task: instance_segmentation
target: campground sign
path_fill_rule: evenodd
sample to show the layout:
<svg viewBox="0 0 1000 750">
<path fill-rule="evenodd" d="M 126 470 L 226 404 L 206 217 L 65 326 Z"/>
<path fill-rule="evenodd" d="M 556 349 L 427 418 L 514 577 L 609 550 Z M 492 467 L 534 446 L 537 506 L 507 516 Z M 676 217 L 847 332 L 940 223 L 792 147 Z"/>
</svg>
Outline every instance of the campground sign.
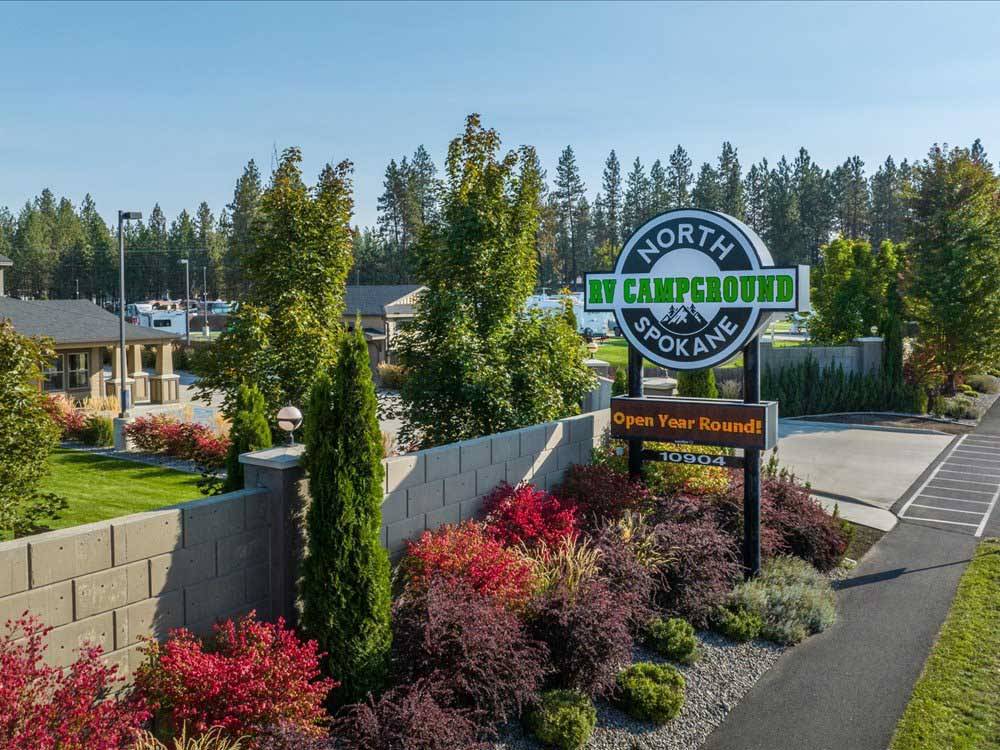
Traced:
<svg viewBox="0 0 1000 750">
<path fill-rule="evenodd" d="M 628 240 L 618 257 L 613 273 L 587 273 L 585 288 L 585 310 L 613 312 L 624 336 L 646 359 L 665 367 L 680 370 L 701 369 L 720 364 L 733 357 L 768 324 L 773 311 L 786 313 L 809 310 L 809 270 L 807 266 L 776 267 L 762 240 L 741 221 L 720 213 L 697 209 L 671 210 L 646 222 Z"/>
<path fill-rule="evenodd" d="M 760 401 L 760 334 L 774 314 L 809 311 L 809 270 L 808 266 L 777 267 L 757 233 L 735 218 L 718 212 L 696 209 L 677 209 L 652 218 L 635 231 L 622 248 L 612 273 L 587 273 L 585 288 L 585 310 L 613 313 L 628 344 L 628 395 L 611 399 L 611 436 L 627 440 L 630 475 L 641 478 L 643 461 L 742 468 L 744 477 L 743 560 L 749 576 L 760 570 L 760 453 L 777 444 L 778 403 Z M 643 364 L 645 360 L 676 370 L 700 370 L 720 364 L 743 352 L 743 401 L 690 398 L 653 398 L 643 396 Z M 706 454 L 685 446 L 696 444 L 742 449 L 742 455 Z M 645 439 L 674 444 L 658 449 L 643 449 Z"/>
</svg>

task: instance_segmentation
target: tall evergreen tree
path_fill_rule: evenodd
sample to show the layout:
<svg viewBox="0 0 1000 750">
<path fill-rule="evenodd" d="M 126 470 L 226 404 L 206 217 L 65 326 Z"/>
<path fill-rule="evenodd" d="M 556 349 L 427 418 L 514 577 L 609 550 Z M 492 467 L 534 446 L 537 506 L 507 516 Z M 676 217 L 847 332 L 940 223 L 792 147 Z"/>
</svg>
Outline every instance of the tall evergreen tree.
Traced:
<svg viewBox="0 0 1000 750">
<path fill-rule="evenodd" d="M 660 214 L 669 209 L 671 205 L 670 196 L 670 192 L 666 172 L 658 158 L 653 164 L 650 170 L 650 202 L 649 211 L 651 216 Z"/>
<path fill-rule="evenodd" d="M 870 204 L 868 185 L 864 172 L 864 163 L 859 156 L 852 156 L 833 172 L 833 184 L 836 203 L 837 229 L 847 238 L 864 238 L 869 236 Z"/>
<path fill-rule="evenodd" d="M 745 205 L 741 169 L 736 148 L 731 143 L 727 141 L 722 144 L 722 149 L 718 162 L 718 174 L 720 191 L 718 210 L 742 220 L 745 218 Z"/>
<path fill-rule="evenodd" d="M 722 192 L 719 173 L 708 163 L 703 163 L 692 193 L 692 204 L 697 207 L 708 210 L 721 210 Z"/>
<path fill-rule="evenodd" d="M 767 205 L 768 225 L 764 238 L 774 260 L 780 264 L 793 264 L 803 257 L 803 245 L 800 233 L 800 216 L 793 170 L 783 155 L 768 177 L 768 196 Z"/>
<path fill-rule="evenodd" d="M 602 185 L 604 201 L 603 207 L 607 230 L 597 239 L 598 243 L 607 242 L 617 246 L 623 241 L 622 230 L 623 219 L 622 215 L 623 205 L 622 180 L 620 163 L 613 148 L 605 162 Z"/>
<path fill-rule="evenodd" d="M 813 162 L 806 149 L 801 148 L 792 166 L 799 220 L 798 235 L 800 241 L 799 252 L 794 259 L 797 263 L 819 263 L 820 246 L 828 242 L 833 231 L 834 211 L 834 200 L 830 175 Z"/>
<path fill-rule="evenodd" d="M 642 224 L 650 218 L 650 183 L 640 159 L 636 157 L 626 180 L 626 186 L 623 203 L 623 212 L 622 233 L 623 237 L 629 236 Z"/>
<path fill-rule="evenodd" d="M 898 168 L 890 155 L 872 177 L 870 182 L 871 202 L 871 234 L 873 247 L 880 247 L 884 239 L 897 243 L 903 240 L 905 230 L 906 210 L 904 193 L 908 182 L 908 166 L 905 162 Z"/>
<path fill-rule="evenodd" d="M 692 161 L 683 147 L 679 144 L 670 155 L 667 173 L 668 189 L 671 208 L 689 207 L 692 202 L 690 192 L 690 187 L 693 181 L 692 166 Z"/>
<path fill-rule="evenodd" d="M 976 165 L 985 167 L 991 170 L 993 169 L 988 160 L 987 154 L 980 138 L 976 138 L 973 143 L 970 150 L 970 158 Z"/>
<path fill-rule="evenodd" d="M 589 224 L 589 206 L 586 216 L 581 210 L 580 203 L 584 200 L 585 188 L 576 163 L 575 155 L 571 146 L 567 146 L 560 155 L 556 172 L 554 197 L 558 212 L 557 246 L 562 265 L 563 278 L 573 281 L 584 269 L 587 238 L 583 222 Z"/>
<path fill-rule="evenodd" d="M 925 160 L 915 167 L 913 188 L 908 195 L 909 215 L 906 248 L 911 276 L 908 288 L 909 309 L 921 328 L 918 346 L 929 365 L 943 375 L 948 391 L 953 393 L 965 374 L 1000 365 L 1000 186 L 991 169 L 973 160 L 970 150 L 934 145 Z"/>
<path fill-rule="evenodd" d="M 385 252 L 390 261 L 390 273 L 392 280 L 398 282 L 408 275 L 410 245 L 413 241 L 410 232 L 410 222 L 406 212 L 412 208 L 408 196 L 408 190 L 410 178 L 408 160 L 404 157 L 398 165 L 394 158 L 386 168 L 383 183 L 384 190 L 378 201 L 378 224 L 380 240 L 387 246 Z"/>
<path fill-rule="evenodd" d="M 766 235 L 769 229 L 768 197 L 769 191 L 770 170 L 766 159 L 763 159 L 759 165 L 755 164 L 748 170 L 744 179 L 745 213 L 746 222 L 762 237 Z"/>
<path fill-rule="evenodd" d="M 243 467 L 238 458 L 243 453 L 269 448 L 272 444 L 272 435 L 265 404 L 264 397 L 256 387 L 241 385 L 236 394 L 235 413 L 229 435 L 231 443 L 226 458 L 226 478 L 221 489 L 223 493 L 244 489 L 244 474 Z"/>
<path fill-rule="evenodd" d="M 235 185 L 232 203 L 227 206 L 231 225 L 224 261 L 224 279 L 227 298 L 242 298 L 247 291 L 248 283 L 244 270 L 244 264 L 253 250 L 253 242 L 251 227 L 257 213 L 262 193 L 261 176 L 255 162 L 251 158 Z"/>
<path fill-rule="evenodd" d="M 392 634 L 390 624 L 391 591 L 389 559 L 381 540 L 381 507 L 383 496 L 383 452 L 367 346 L 359 324 L 352 333 L 342 337 L 336 367 L 327 369 L 312 387 L 306 421 L 304 465 L 308 475 L 311 500 L 306 514 L 307 546 L 301 569 L 299 593 L 302 604 L 301 624 L 308 636 L 317 640 L 326 657 L 327 672 L 342 684 L 334 696 L 340 704 L 348 704 L 382 688 L 387 677 Z"/>
</svg>

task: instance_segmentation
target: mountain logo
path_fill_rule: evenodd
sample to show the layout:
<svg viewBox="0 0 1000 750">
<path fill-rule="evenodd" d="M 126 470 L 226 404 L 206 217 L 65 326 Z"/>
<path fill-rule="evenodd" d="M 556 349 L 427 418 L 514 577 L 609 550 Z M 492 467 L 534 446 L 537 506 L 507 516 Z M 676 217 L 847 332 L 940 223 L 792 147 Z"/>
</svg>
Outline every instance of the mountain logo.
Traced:
<svg viewBox="0 0 1000 750">
<path fill-rule="evenodd" d="M 678 335 L 687 335 L 698 332 L 708 325 L 708 322 L 698 311 L 694 303 L 686 305 L 671 306 L 666 315 L 661 318 L 660 323 L 666 330 Z"/>
</svg>

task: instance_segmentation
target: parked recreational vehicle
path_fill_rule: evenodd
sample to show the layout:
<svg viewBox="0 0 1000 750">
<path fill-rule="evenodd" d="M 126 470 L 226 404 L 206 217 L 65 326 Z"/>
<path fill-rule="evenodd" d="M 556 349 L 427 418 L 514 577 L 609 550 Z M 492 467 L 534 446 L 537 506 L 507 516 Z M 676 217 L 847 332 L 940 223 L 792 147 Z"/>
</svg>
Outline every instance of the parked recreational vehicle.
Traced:
<svg viewBox="0 0 1000 750">
<path fill-rule="evenodd" d="M 531 295 L 526 302 L 526 310 L 536 309 L 556 314 L 562 311 L 566 300 L 570 300 L 577 323 L 577 331 L 585 336 L 596 337 L 608 336 L 613 317 L 611 313 L 595 312 L 585 312 L 582 293 L 573 293 L 566 295 Z"/>
</svg>

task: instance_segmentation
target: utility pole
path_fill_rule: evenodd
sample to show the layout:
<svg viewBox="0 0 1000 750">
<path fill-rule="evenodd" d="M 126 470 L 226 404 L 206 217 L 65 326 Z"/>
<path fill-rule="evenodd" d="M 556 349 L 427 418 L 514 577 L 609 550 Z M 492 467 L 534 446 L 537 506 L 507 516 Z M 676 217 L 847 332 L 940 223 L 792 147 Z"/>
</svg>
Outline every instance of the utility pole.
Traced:
<svg viewBox="0 0 1000 750">
<path fill-rule="evenodd" d="M 127 358 L 125 344 L 125 246 L 123 228 L 124 221 L 132 220 L 142 220 L 141 212 L 135 211 L 118 211 L 119 258 L 119 351 L 120 355 L 119 366 L 120 408 L 119 417 L 123 419 L 127 417 L 131 405 L 130 401 L 131 393 L 127 386 Z"/>
<path fill-rule="evenodd" d="M 203 333 L 207 339 L 210 338 L 210 328 L 208 320 L 207 280 L 207 266 L 203 266 L 203 288 L 202 292 L 204 312 L 203 323 Z"/>
<path fill-rule="evenodd" d="M 190 347 L 190 320 L 188 307 L 190 298 L 190 266 L 189 259 L 180 259 L 180 263 L 185 266 L 186 287 L 186 291 L 184 303 L 185 329 L 185 344 Z"/>
</svg>

